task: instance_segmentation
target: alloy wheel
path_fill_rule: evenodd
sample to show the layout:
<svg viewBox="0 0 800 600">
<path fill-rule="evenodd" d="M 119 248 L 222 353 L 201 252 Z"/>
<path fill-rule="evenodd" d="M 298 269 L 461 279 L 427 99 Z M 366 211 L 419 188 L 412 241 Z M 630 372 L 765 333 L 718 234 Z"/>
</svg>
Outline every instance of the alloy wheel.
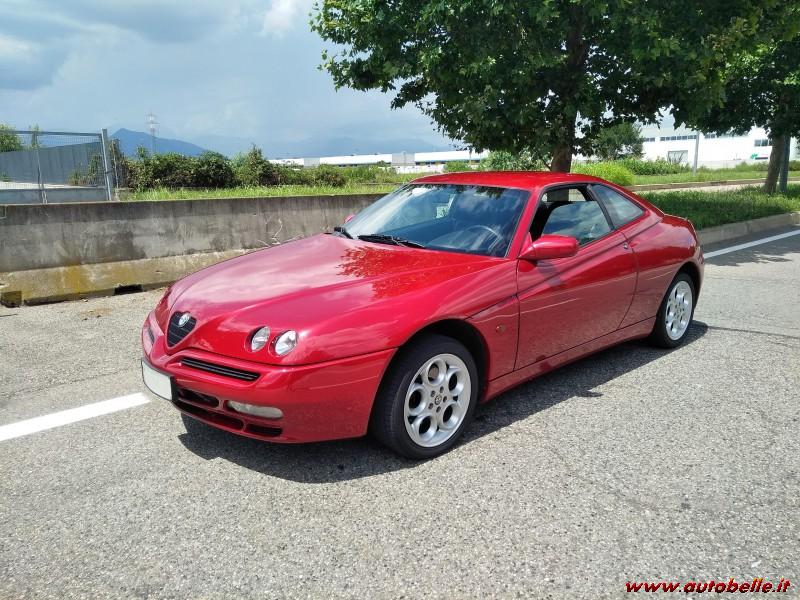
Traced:
<svg viewBox="0 0 800 600">
<path fill-rule="evenodd" d="M 421 446 L 431 448 L 443 444 L 456 433 L 468 412 L 472 395 L 470 375 L 466 363 L 453 354 L 443 353 L 430 358 L 417 370 L 406 392 L 404 406 L 404 421 L 406 430 L 412 441 Z"/>
</svg>

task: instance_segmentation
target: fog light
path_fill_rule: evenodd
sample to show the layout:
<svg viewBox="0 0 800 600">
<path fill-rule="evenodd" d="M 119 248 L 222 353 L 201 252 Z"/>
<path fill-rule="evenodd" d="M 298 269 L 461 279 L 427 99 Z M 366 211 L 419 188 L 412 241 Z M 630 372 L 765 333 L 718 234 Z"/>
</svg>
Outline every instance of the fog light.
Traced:
<svg viewBox="0 0 800 600">
<path fill-rule="evenodd" d="M 236 412 L 271 419 L 279 419 L 283 417 L 283 413 L 280 409 L 273 407 L 263 406 L 237 402 L 233 401 L 228 401 L 227 406 Z"/>
</svg>

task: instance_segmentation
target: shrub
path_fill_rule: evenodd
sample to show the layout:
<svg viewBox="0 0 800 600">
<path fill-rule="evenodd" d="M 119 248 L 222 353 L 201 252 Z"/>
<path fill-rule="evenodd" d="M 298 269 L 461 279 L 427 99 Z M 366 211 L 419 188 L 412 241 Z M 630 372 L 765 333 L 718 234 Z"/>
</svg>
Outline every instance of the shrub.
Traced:
<svg viewBox="0 0 800 600">
<path fill-rule="evenodd" d="M 444 172 L 449 173 L 469 171 L 471 170 L 470 166 L 468 162 L 464 160 L 456 160 L 445 163 L 444 168 Z"/>
<path fill-rule="evenodd" d="M 263 156 L 260 148 L 253 146 L 248 152 L 237 155 L 232 162 L 232 168 L 234 172 L 236 183 L 243 186 L 270 186 L 280 184 L 280 176 L 279 171 L 281 167 L 270 162 Z"/>
<path fill-rule="evenodd" d="M 617 162 L 597 162 L 595 163 L 581 163 L 573 165 L 572 172 L 589 175 L 601 178 L 621 186 L 629 186 L 634 184 L 634 174 L 627 168 L 621 165 Z"/>
<path fill-rule="evenodd" d="M 235 180 L 234 173 L 229 160 L 221 154 L 216 152 L 206 151 L 193 161 L 192 170 L 192 187 L 209 188 L 220 188 L 233 187 Z"/>
<path fill-rule="evenodd" d="M 139 147 L 138 151 L 139 159 L 134 178 L 135 184 L 135 189 L 140 190 L 164 187 L 173 189 L 187 187 L 193 187 L 194 179 L 194 159 L 177 153 L 171 153 L 150 155 L 145 149 Z"/>
<path fill-rule="evenodd" d="M 0 123 L 0 152 L 18 151 L 25 149 L 18 135 L 11 133 L 13 130 L 12 126 Z"/>
<path fill-rule="evenodd" d="M 309 169 L 279 165 L 277 170 L 278 178 L 278 183 L 281 185 L 311 185 L 313 180 Z"/>
<path fill-rule="evenodd" d="M 628 158 L 615 161 L 615 163 L 628 169 L 635 175 L 666 175 L 688 172 L 692 169 L 687 165 L 662 159 L 650 160 L 645 160 L 633 158 Z"/>
<path fill-rule="evenodd" d="M 768 170 L 769 162 L 767 159 L 762 161 L 754 162 L 743 162 L 736 165 L 734 169 L 738 171 L 761 171 L 765 172 Z M 800 160 L 789 160 L 789 171 L 795 171 L 800 170 Z"/>
<path fill-rule="evenodd" d="M 375 165 L 363 165 L 352 167 L 339 167 L 339 170 L 349 182 L 366 183 L 374 183 L 392 180 L 396 173 L 395 169 L 385 167 L 387 163 L 381 163 L 384 165 L 379 164 Z"/>
<path fill-rule="evenodd" d="M 311 170 L 312 184 L 315 185 L 337 187 L 343 187 L 347 182 L 346 178 L 339 168 L 328 165 L 321 165 L 312 169 Z"/>
<path fill-rule="evenodd" d="M 101 184 L 103 169 L 100 154 L 94 154 L 91 157 L 85 171 L 80 169 L 74 171 L 68 176 L 67 183 L 73 186 L 95 186 Z"/>
</svg>

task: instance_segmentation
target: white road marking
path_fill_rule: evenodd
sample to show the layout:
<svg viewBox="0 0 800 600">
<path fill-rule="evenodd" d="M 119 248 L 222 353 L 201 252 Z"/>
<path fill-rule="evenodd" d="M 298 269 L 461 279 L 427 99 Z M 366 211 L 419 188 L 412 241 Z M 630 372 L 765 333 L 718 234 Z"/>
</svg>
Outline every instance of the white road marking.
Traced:
<svg viewBox="0 0 800 600">
<path fill-rule="evenodd" d="M 744 249 L 768 243 L 774 241 L 797 235 L 800 235 L 800 229 L 788 232 L 768 237 L 755 240 L 749 242 L 710 252 L 704 254 L 705 258 L 707 259 Z"/>
<path fill-rule="evenodd" d="M 148 403 L 149 399 L 143 393 L 135 393 L 129 395 L 78 407 L 6 425 L 0 427 L 0 442 L 80 421 L 130 408 Z"/>
</svg>

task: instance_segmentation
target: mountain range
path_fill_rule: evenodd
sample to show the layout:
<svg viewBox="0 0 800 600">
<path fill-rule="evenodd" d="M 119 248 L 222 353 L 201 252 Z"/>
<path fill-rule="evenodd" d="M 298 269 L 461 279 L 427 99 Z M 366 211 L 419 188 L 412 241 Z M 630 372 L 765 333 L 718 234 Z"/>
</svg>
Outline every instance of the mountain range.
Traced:
<svg viewBox="0 0 800 600">
<path fill-rule="evenodd" d="M 199 136 L 192 142 L 176 139 L 156 137 L 154 141 L 156 153 L 174 152 L 190 156 L 197 156 L 207 150 L 215 151 L 231 157 L 240 152 L 246 151 L 254 145 L 261 147 L 265 156 L 272 158 L 335 156 L 357 154 L 370 154 L 404 152 L 425 152 L 453 149 L 443 145 L 435 145 L 415 138 L 400 138 L 372 139 L 341 136 L 307 138 L 300 140 L 272 140 L 263 145 L 244 138 L 214 135 Z M 110 138 L 119 140 L 120 149 L 126 156 L 135 156 L 138 146 L 152 151 L 153 140 L 148 133 L 121 128 L 112 134 Z"/>
<path fill-rule="evenodd" d="M 157 137 L 153 139 L 150 134 L 121 128 L 111 135 L 111 138 L 119 141 L 119 145 L 121 152 L 127 156 L 135 156 L 138 148 L 142 147 L 151 152 L 154 151 L 158 153 L 169 153 L 173 152 L 190 156 L 198 156 L 207 150 L 197 145 L 184 141 L 175 139 L 161 138 Z"/>
</svg>

